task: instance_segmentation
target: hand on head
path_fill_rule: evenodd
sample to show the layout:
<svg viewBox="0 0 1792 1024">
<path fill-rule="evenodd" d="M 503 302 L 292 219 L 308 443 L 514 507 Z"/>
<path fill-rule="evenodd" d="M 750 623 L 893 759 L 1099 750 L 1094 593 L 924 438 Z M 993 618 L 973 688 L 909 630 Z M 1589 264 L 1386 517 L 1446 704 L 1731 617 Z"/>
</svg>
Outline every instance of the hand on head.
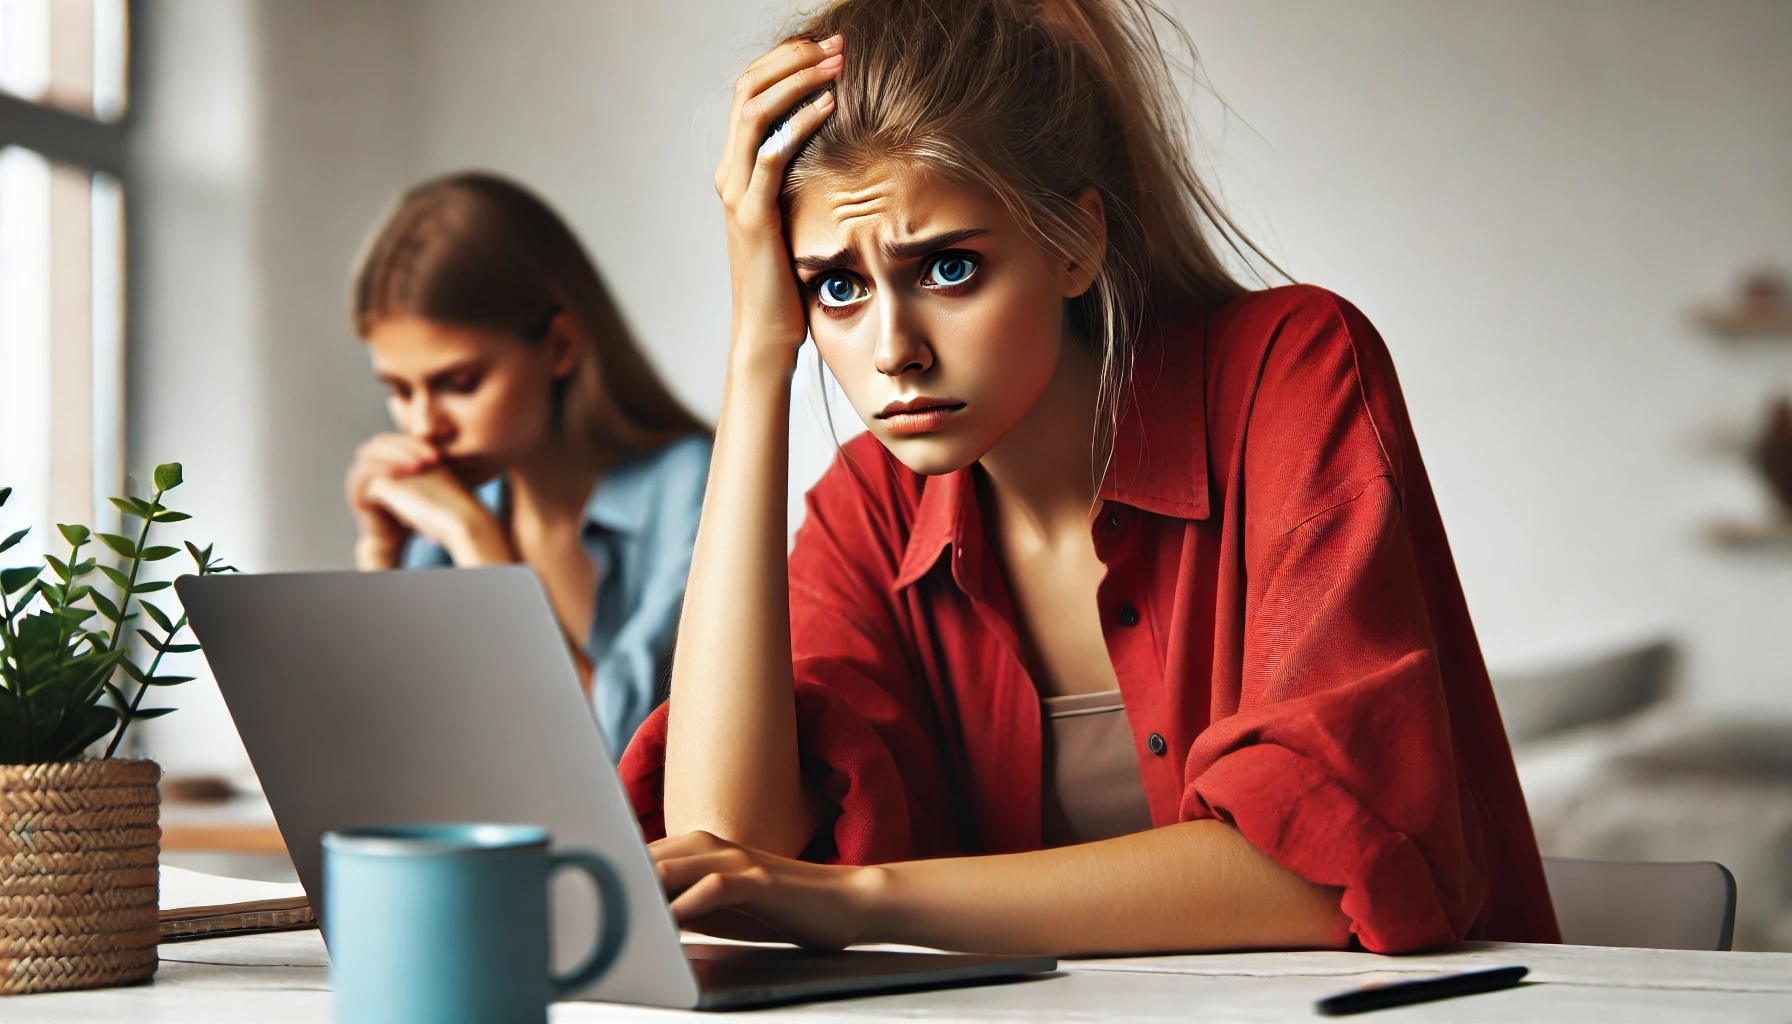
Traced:
<svg viewBox="0 0 1792 1024">
<path fill-rule="evenodd" d="M 791 277 L 789 255 L 783 235 L 779 199 L 785 170 L 799 147 L 834 112 L 834 96 L 824 88 L 838 76 L 843 65 L 841 36 L 822 40 L 794 39 L 781 44 L 748 67 L 735 86 L 728 138 L 714 181 L 725 210 L 734 301 L 733 339 L 736 352 L 793 361 L 806 332 L 804 305 Z"/>
</svg>

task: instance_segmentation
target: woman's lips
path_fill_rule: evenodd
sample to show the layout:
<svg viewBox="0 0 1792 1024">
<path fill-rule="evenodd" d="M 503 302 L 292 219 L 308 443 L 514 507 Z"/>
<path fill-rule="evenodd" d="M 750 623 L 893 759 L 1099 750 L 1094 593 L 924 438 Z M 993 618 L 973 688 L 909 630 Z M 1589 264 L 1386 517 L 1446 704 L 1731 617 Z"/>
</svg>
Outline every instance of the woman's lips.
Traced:
<svg viewBox="0 0 1792 1024">
<path fill-rule="evenodd" d="M 879 414 L 886 428 L 892 434 L 909 435 L 933 432 L 942 428 L 950 418 L 965 407 L 963 403 L 920 404 L 915 403 L 913 407 Z"/>
</svg>

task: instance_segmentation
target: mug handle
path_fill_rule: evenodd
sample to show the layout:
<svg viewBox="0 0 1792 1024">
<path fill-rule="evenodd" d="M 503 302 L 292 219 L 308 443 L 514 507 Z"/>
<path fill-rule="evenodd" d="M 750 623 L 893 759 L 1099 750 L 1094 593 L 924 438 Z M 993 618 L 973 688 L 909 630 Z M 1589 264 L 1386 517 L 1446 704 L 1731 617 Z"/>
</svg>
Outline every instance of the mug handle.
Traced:
<svg viewBox="0 0 1792 1024">
<path fill-rule="evenodd" d="M 627 935 L 628 914 L 625 891 L 617 874 L 608 861 L 595 852 L 575 849 L 551 852 L 549 856 L 549 876 L 566 867 L 576 868 L 587 874 L 595 884 L 600 898 L 601 925 L 592 952 L 566 976 L 551 975 L 550 979 L 557 993 L 557 998 L 570 996 L 603 976 L 619 956 Z"/>
</svg>

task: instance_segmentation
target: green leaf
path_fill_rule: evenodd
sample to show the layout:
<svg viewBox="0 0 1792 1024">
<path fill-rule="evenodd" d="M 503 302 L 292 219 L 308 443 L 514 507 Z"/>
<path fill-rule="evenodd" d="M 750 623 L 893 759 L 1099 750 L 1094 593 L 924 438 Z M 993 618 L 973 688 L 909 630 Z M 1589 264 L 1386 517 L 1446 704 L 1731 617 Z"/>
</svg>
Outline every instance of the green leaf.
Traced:
<svg viewBox="0 0 1792 1024">
<path fill-rule="evenodd" d="M 111 682 L 104 683 L 104 689 L 117 708 L 121 710 L 129 707 L 129 700 L 121 689 Z"/>
<path fill-rule="evenodd" d="M 139 518 L 150 518 L 155 512 L 150 505 L 140 499 L 132 497 L 121 498 L 116 497 L 109 499 L 122 513 Z"/>
<path fill-rule="evenodd" d="M 83 560 L 77 564 L 70 566 L 73 577 L 78 579 L 91 573 L 97 565 L 97 559 L 90 558 Z"/>
<path fill-rule="evenodd" d="M 183 543 L 190 556 L 202 570 L 206 562 L 206 555 L 190 541 L 185 541 Z"/>
<path fill-rule="evenodd" d="M 163 580 L 135 584 L 132 589 L 133 594 L 151 593 L 167 589 L 173 585 L 170 581 Z"/>
<path fill-rule="evenodd" d="M 145 685 L 154 686 L 172 686 L 191 681 L 196 677 L 186 676 L 157 675 L 155 676 L 148 676 L 141 680 Z"/>
<path fill-rule="evenodd" d="M 45 742 L 43 760 L 71 760 L 77 757 L 91 744 L 113 730 L 120 716 L 112 708 L 100 706 L 87 706 L 76 709 L 66 716 Z"/>
<path fill-rule="evenodd" d="M 72 604 L 93 593 L 93 587 L 86 585 L 81 585 L 70 588 L 64 597 L 65 603 Z"/>
<path fill-rule="evenodd" d="M 57 524 L 57 528 L 66 541 L 72 545 L 79 546 L 87 542 L 91 537 L 91 531 L 83 525 Z"/>
<path fill-rule="evenodd" d="M 6 537 L 4 540 L 0 540 L 0 552 L 3 552 L 17 545 L 29 532 L 29 528 L 25 528 L 17 531 Z M 6 492 L 10 494 L 10 487 Z"/>
<path fill-rule="evenodd" d="M 137 553 L 135 544 L 129 539 L 120 535 L 105 533 L 96 534 L 100 541 L 120 555 L 126 558 L 135 558 Z"/>
<path fill-rule="evenodd" d="M 31 566 L 0 570 L 0 591 L 9 596 L 33 582 L 42 571 L 42 566 Z"/>
<path fill-rule="evenodd" d="M 100 566 L 99 571 L 107 577 L 122 592 L 130 586 L 129 577 L 124 572 L 109 566 Z"/>
<path fill-rule="evenodd" d="M 159 561 L 178 554 L 180 549 L 172 546 L 159 545 L 144 547 L 140 552 L 140 557 L 145 561 Z"/>
<path fill-rule="evenodd" d="M 144 600 L 139 603 L 156 625 L 172 636 L 176 631 L 176 627 L 166 613 L 148 601 Z"/>
<path fill-rule="evenodd" d="M 92 591 L 91 596 L 92 602 L 104 618 L 113 623 L 118 623 L 121 618 L 121 611 L 117 604 L 98 591 Z"/>
<path fill-rule="evenodd" d="M 200 650 L 200 645 L 191 643 L 185 644 L 169 643 L 170 637 L 157 637 L 145 630 L 139 629 L 137 633 L 151 649 L 161 652 L 178 654 L 191 653 Z"/>
<path fill-rule="evenodd" d="M 175 708 L 152 708 L 148 709 L 140 709 L 131 716 L 134 721 L 149 720 L 162 717 L 175 711 Z"/>
<path fill-rule="evenodd" d="M 71 580 L 72 574 L 67 564 L 53 555 L 47 555 L 45 559 L 60 580 L 66 583 Z"/>
<path fill-rule="evenodd" d="M 172 490 L 182 484 L 182 471 L 180 463 L 166 463 L 157 466 L 154 471 L 153 477 L 156 488 L 162 491 Z"/>
<path fill-rule="evenodd" d="M 0 487 L 0 506 L 3 506 L 12 493 L 12 487 Z"/>
<path fill-rule="evenodd" d="M 175 523 L 185 521 L 192 518 L 190 515 L 176 511 L 170 510 L 165 510 L 155 514 L 152 518 L 153 522 L 158 523 Z"/>
<path fill-rule="evenodd" d="M 70 661 L 70 669 L 85 691 L 82 702 L 88 703 L 97 698 L 103 685 L 112 675 L 115 668 L 126 657 L 127 651 L 120 650 L 101 650 L 82 655 Z"/>
</svg>

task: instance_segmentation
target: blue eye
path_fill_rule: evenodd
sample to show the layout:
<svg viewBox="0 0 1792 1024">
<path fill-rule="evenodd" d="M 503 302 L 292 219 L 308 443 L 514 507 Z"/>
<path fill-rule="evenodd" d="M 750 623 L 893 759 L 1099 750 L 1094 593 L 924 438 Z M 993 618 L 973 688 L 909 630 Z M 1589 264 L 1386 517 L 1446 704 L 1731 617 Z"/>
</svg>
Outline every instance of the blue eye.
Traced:
<svg viewBox="0 0 1792 1024">
<path fill-rule="evenodd" d="M 923 285 L 927 287 L 948 288 L 964 284 L 974 276 L 979 263 L 975 257 L 965 254 L 942 254 L 931 261 L 924 276 Z"/>
<path fill-rule="evenodd" d="M 837 307 L 850 306 L 863 299 L 869 293 L 850 275 L 836 273 L 825 277 L 813 287 L 822 306 Z"/>
</svg>

